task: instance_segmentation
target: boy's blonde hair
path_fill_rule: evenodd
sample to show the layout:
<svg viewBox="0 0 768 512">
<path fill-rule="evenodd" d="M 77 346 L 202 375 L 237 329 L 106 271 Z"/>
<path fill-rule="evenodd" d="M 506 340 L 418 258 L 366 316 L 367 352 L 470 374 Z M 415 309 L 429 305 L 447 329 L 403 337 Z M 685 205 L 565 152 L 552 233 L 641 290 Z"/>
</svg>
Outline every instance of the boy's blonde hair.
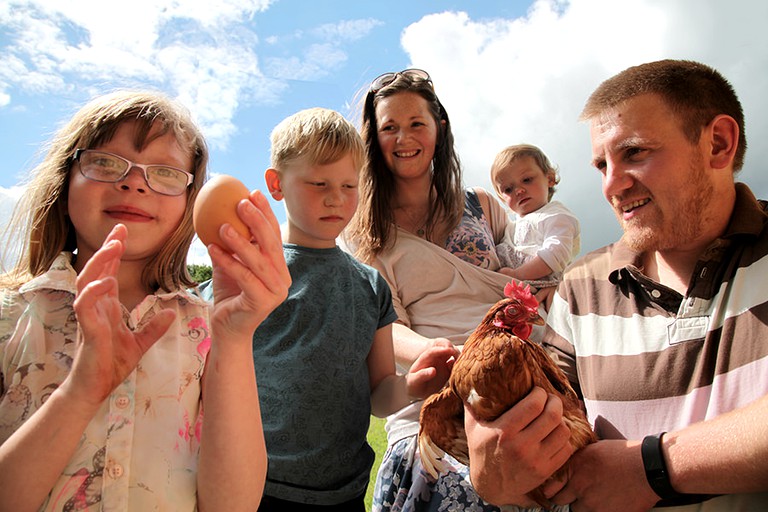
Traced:
<svg viewBox="0 0 768 512">
<path fill-rule="evenodd" d="M 15 267 L 0 276 L 0 286 L 16 287 L 48 271 L 56 257 L 63 251 L 73 252 L 77 249 L 74 228 L 69 218 L 67 200 L 74 153 L 77 148 L 92 149 L 110 141 L 120 125 L 126 122 L 136 122 L 135 148 L 142 149 L 155 138 L 171 133 L 191 158 L 193 181 L 186 194 L 187 207 L 181 222 L 167 242 L 145 267 L 142 276 L 142 284 L 153 290 L 160 288 L 169 291 L 196 284 L 187 271 L 186 257 L 193 238 L 192 212 L 194 201 L 206 178 L 208 158 L 208 150 L 204 138 L 185 107 L 161 93 L 150 91 L 117 91 L 94 99 L 84 106 L 61 128 L 50 142 L 43 160 L 32 172 L 24 194 L 17 205 L 3 235 L 3 261 L 12 261 Z M 162 127 L 149 138 L 151 130 L 155 125 Z"/>
<path fill-rule="evenodd" d="M 553 185 L 548 188 L 548 201 L 551 201 L 555 191 L 555 185 L 559 183 L 560 179 L 557 168 L 553 166 L 548 158 L 541 149 L 533 145 L 527 144 L 519 144 L 510 146 L 504 149 L 497 154 L 491 167 L 491 181 L 497 194 L 502 195 L 497 185 L 497 179 L 501 170 L 520 158 L 525 157 L 531 157 L 547 177 L 552 177 L 553 181 Z"/>
<path fill-rule="evenodd" d="M 348 154 L 351 155 L 354 167 L 360 169 L 364 160 L 364 149 L 362 140 L 356 128 L 339 113 L 333 110 L 317 107 L 299 111 L 280 122 L 271 133 L 271 167 L 281 173 L 286 166 L 299 162 L 306 165 L 324 165 L 336 162 Z"/>
</svg>

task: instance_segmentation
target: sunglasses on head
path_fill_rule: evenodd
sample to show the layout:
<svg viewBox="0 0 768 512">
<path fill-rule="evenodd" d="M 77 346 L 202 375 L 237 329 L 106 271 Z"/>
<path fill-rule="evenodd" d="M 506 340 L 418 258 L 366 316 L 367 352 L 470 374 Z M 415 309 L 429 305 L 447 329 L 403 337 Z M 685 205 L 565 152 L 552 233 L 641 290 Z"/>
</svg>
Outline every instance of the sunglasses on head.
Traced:
<svg viewBox="0 0 768 512">
<path fill-rule="evenodd" d="M 380 75 L 371 82 L 370 88 L 370 92 L 375 93 L 390 84 L 399 76 L 403 76 L 408 78 L 413 82 L 426 82 L 432 84 L 430 76 L 426 71 L 420 69 L 412 68 L 396 72 L 388 72 Z"/>
</svg>

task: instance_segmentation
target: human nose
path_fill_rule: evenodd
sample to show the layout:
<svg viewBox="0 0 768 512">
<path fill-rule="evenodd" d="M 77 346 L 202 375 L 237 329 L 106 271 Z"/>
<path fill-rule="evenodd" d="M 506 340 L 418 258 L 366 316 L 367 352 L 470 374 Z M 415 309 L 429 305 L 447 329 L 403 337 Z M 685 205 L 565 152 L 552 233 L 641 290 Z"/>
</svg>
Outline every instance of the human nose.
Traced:
<svg viewBox="0 0 768 512">
<path fill-rule="evenodd" d="M 398 142 L 408 139 L 411 135 L 411 131 L 405 128 L 400 128 L 397 132 L 396 137 Z"/>
<path fill-rule="evenodd" d="M 116 184 L 120 190 L 129 190 L 133 189 L 142 193 L 146 193 L 149 187 L 146 179 L 145 170 L 133 164 L 121 181 L 116 182 Z"/>
<path fill-rule="evenodd" d="M 326 206 L 331 207 L 338 206 L 342 204 L 344 199 L 340 189 L 336 188 L 330 188 L 326 194 L 324 202 Z"/>
<path fill-rule="evenodd" d="M 615 163 L 607 161 L 602 175 L 603 189 L 605 197 L 609 198 L 615 196 L 620 196 L 626 190 L 632 186 L 632 177 L 626 168 Z"/>
</svg>

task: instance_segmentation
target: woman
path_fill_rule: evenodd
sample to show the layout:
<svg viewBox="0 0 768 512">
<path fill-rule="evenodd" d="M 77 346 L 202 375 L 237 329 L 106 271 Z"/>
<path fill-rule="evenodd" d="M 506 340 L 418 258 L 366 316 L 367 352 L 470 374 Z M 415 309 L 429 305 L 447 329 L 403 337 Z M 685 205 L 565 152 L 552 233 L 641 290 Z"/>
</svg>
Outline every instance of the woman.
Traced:
<svg viewBox="0 0 768 512">
<path fill-rule="evenodd" d="M 500 267 L 494 248 L 504 233 L 508 218 L 501 205 L 483 189 L 463 189 L 461 165 L 454 149 L 454 140 L 448 115 L 436 95 L 429 75 L 421 70 L 410 69 L 395 73 L 386 73 L 373 81 L 363 104 L 362 134 L 366 144 L 367 160 L 361 175 L 359 210 L 346 235 L 358 258 L 378 269 L 392 288 L 394 306 L 399 318 L 393 329 L 395 352 L 400 371 L 405 371 L 422 352 L 431 346 L 451 343 L 459 347 L 478 324 L 490 306 L 503 297 L 503 289 L 509 278 L 495 271 Z M 436 482 L 423 471 L 417 452 L 418 419 L 421 402 L 415 402 L 387 419 L 388 448 L 378 473 L 374 491 L 373 510 L 444 510 L 448 509 L 499 510 L 482 501 L 470 486 L 467 468 L 447 456 L 455 471 L 444 474 Z"/>
</svg>

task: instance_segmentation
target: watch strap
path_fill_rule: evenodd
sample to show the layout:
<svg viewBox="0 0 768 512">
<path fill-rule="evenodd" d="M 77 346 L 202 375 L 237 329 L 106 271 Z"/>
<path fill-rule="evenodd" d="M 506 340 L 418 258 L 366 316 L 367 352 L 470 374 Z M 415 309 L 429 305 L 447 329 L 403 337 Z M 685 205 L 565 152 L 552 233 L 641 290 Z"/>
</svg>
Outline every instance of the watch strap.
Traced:
<svg viewBox="0 0 768 512">
<path fill-rule="evenodd" d="M 666 462 L 664 458 L 662 447 L 662 439 L 666 431 L 657 434 L 649 435 L 644 438 L 641 445 L 641 453 L 647 481 L 652 489 L 661 499 L 656 506 L 676 506 L 702 502 L 714 497 L 714 495 L 698 494 L 686 494 L 678 492 L 672 487 Z"/>
</svg>

